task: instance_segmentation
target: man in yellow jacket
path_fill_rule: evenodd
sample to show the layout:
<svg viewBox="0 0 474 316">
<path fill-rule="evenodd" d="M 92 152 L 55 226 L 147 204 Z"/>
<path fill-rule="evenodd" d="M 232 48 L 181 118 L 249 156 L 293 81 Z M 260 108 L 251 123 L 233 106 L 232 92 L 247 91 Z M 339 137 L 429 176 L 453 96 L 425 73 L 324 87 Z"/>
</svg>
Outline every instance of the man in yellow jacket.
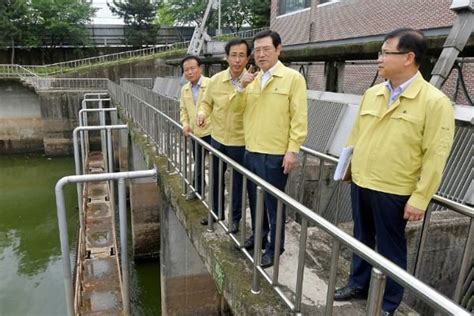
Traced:
<svg viewBox="0 0 474 316">
<path fill-rule="evenodd" d="M 406 221 L 421 220 L 429 202 L 440 184 L 442 173 L 452 145 L 454 132 L 454 117 L 452 104 L 447 96 L 424 80 L 418 70 L 427 49 L 426 39 L 421 32 L 411 29 L 397 29 L 386 36 L 378 58 L 378 67 L 379 75 L 388 81 L 368 89 L 363 97 L 357 118 L 348 141 L 348 146 L 353 146 L 351 194 L 355 237 L 401 267 L 407 269 L 407 246 L 405 236 Z M 335 291 L 335 301 L 341 301 L 366 297 L 370 281 L 371 265 L 354 254 L 348 285 Z M 382 315 L 393 315 L 402 300 L 403 288 L 391 279 L 387 279 L 382 308 Z"/>
<path fill-rule="evenodd" d="M 192 133 L 206 142 L 210 144 L 211 136 L 210 138 L 211 128 L 210 120 L 207 121 L 205 127 L 200 127 L 196 125 L 196 121 L 197 109 L 205 93 L 209 78 L 202 76 L 201 60 L 196 56 L 187 56 L 181 60 L 181 65 L 185 78 L 189 82 L 182 87 L 180 99 L 180 121 L 183 126 L 183 134 L 187 137 Z M 202 155 L 202 146 L 192 140 L 192 150 L 195 162 L 193 185 L 198 194 L 202 194 L 202 163 L 201 159 Z M 196 198 L 195 192 L 190 192 L 186 197 L 188 201 Z"/>
<path fill-rule="evenodd" d="M 211 78 L 205 95 L 199 107 L 197 123 L 200 126 L 205 126 L 205 118 L 210 117 L 212 122 L 211 145 L 218 150 L 239 164 L 243 165 L 245 149 L 245 143 L 243 125 L 243 109 L 240 104 L 241 102 L 241 94 L 235 92 L 235 88 L 239 83 L 241 77 L 245 70 L 251 50 L 247 42 L 241 39 L 233 39 L 225 45 L 226 60 L 229 66 L 227 69 L 218 73 Z M 237 233 L 239 228 L 239 223 L 241 219 L 242 197 L 242 175 L 237 172 L 233 175 L 232 194 L 232 218 L 230 222 L 230 229 L 231 233 Z M 221 203 L 220 207 L 224 212 L 224 188 L 219 188 L 219 163 L 217 157 L 214 161 L 213 180 L 213 208 L 214 212 L 218 212 L 219 189 L 221 191 Z M 227 166 L 223 164 L 222 184 L 224 184 L 224 173 Z M 208 221 L 207 217 L 201 220 L 201 224 L 207 225 Z"/>
<path fill-rule="evenodd" d="M 255 63 L 261 68 L 260 72 L 254 74 L 247 72 L 241 79 L 242 87 L 245 88 L 243 104 L 244 108 L 244 129 L 246 150 L 244 165 L 251 171 L 284 192 L 289 172 L 297 165 L 299 150 L 305 139 L 307 132 L 307 96 L 306 83 L 304 77 L 296 71 L 283 65 L 278 59 L 282 46 L 279 34 L 270 30 L 259 32 L 253 39 Z M 266 268 L 272 266 L 274 262 L 276 244 L 277 200 L 269 194 L 265 194 L 264 201 L 266 211 L 264 215 L 262 248 L 266 248 L 261 260 L 261 267 Z M 245 243 L 244 247 L 249 250 L 255 248 L 256 185 L 249 181 L 248 192 L 252 218 L 252 224 L 253 234 Z M 281 243 L 279 247 L 279 254 L 284 253 L 284 244 L 285 230 L 282 224 L 281 233 Z M 270 232 L 270 239 L 266 239 Z M 285 216 L 283 210 L 283 223 Z"/>
</svg>

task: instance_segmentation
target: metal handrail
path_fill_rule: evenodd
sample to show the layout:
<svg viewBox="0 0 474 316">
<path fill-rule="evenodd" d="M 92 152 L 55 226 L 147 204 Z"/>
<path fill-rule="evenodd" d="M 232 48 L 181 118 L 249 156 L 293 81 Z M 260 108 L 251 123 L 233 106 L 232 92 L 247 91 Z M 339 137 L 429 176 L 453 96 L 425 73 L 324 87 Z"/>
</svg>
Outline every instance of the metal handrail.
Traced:
<svg viewBox="0 0 474 316">
<path fill-rule="evenodd" d="M 49 64 L 47 65 L 36 65 L 26 66 L 32 70 L 29 70 L 19 65 L 14 65 L 22 68 L 36 76 L 39 74 L 43 74 L 46 76 L 57 73 L 62 74 L 67 69 L 73 69 L 83 67 L 88 67 L 94 64 L 108 62 L 114 62 L 125 59 L 148 56 L 173 50 L 187 49 L 191 41 L 185 41 L 183 42 L 178 42 L 166 45 L 159 45 L 135 50 L 131 50 L 122 52 L 103 55 L 68 61 Z M 249 30 L 246 30 L 237 32 L 224 34 L 218 36 L 214 36 L 211 38 L 218 41 L 220 37 L 225 36 L 246 38 L 253 37 L 258 32 L 267 29 L 266 27 Z M 0 68 L 6 65 L 0 65 Z"/>
<path fill-rule="evenodd" d="M 253 260 L 246 250 L 243 250 L 247 257 L 251 259 L 254 265 L 252 292 L 259 293 L 259 275 L 264 277 L 273 287 L 277 293 L 293 311 L 299 312 L 301 305 L 301 297 L 305 250 L 308 221 L 327 232 L 334 239 L 333 248 L 333 261 L 337 261 L 340 244 L 346 246 L 377 269 L 404 287 L 409 289 L 435 309 L 454 315 L 468 315 L 470 314 L 452 301 L 419 280 L 395 264 L 360 242 L 311 210 L 297 201 L 247 170 L 197 137 L 191 135 L 192 139 L 203 147 L 211 156 L 219 158 L 219 163 L 227 163 L 232 170 L 231 174 L 238 172 L 243 175 L 245 181 L 249 180 L 255 183 L 258 188 L 257 207 L 257 220 L 263 216 L 263 192 L 270 194 L 278 199 L 280 208 L 282 204 L 294 210 L 303 218 L 302 223 L 298 266 L 296 302 L 292 303 L 289 297 L 285 295 L 275 279 L 275 274 L 278 278 L 278 263 L 275 262 L 273 279 L 260 267 L 259 256 L 259 247 L 256 247 Z M 114 99 L 124 107 L 128 114 L 145 134 L 147 134 L 157 147 L 159 151 L 165 154 L 168 160 L 168 168 L 173 170 L 183 178 L 183 183 L 190 186 L 192 182 L 188 178 L 191 172 L 187 172 L 189 152 L 182 152 L 181 147 L 188 148 L 179 133 L 183 127 L 154 106 L 125 91 L 115 83 L 109 82 L 109 90 Z M 334 265 L 331 270 L 330 281 L 327 296 L 327 302 L 333 302 L 336 269 Z M 212 208 L 212 175 L 210 183 L 208 201 L 203 203 L 209 210 L 209 214 L 217 220 L 222 210 L 218 210 L 218 215 Z M 231 234 L 232 240 L 242 247 L 245 227 L 243 224 L 240 241 Z M 374 297 L 369 297 L 369 306 L 377 305 Z M 334 158 L 321 153 L 321 156 L 333 161 L 338 161 Z M 222 221 L 218 221 L 227 233 L 229 230 Z M 333 306 L 327 307 L 326 313 L 330 314 Z M 212 221 L 209 221 L 209 230 L 212 230 Z M 256 245 L 260 244 L 256 233 Z M 380 274 L 374 273 L 375 278 Z M 245 211 L 243 205 L 243 217 Z M 211 164 L 214 159 L 210 159 Z M 203 201 L 204 196 L 200 196 Z"/>
</svg>

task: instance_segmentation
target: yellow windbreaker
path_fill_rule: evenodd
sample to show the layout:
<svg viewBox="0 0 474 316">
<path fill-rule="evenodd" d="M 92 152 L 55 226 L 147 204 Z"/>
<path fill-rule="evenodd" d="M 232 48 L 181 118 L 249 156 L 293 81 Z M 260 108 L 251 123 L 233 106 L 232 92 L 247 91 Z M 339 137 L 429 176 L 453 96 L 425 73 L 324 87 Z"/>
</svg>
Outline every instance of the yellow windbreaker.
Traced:
<svg viewBox="0 0 474 316">
<path fill-rule="evenodd" d="M 244 146 L 245 143 L 243 125 L 243 109 L 240 104 L 242 97 L 241 93 L 236 93 L 234 87 L 231 82 L 229 69 L 216 73 L 209 81 L 207 90 L 201 103 L 200 102 L 198 113 L 202 114 L 207 118 L 211 117 L 212 125 L 212 137 L 220 143 L 227 146 Z"/>
<path fill-rule="evenodd" d="M 352 181 L 362 187 L 393 194 L 404 195 L 410 195 L 408 204 L 424 211 L 440 183 L 444 167 L 452 145 L 454 133 L 454 113 L 452 105 L 447 96 L 424 80 L 419 73 L 412 83 L 406 88 L 395 102 L 388 108 L 389 92 L 384 82 L 367 90 L 362 99 L 358 115 L 347 144 L 354 147 L 352 162 Z"/>
<path fill-rule="evenodd" d="M 207 90 L 207 86 L 210 79 L 206 77 L 202 76 L 201 79 L 201 85 L 199 89 L 198 99 L 195 105 L 193 100 L 191 84 L 189 82 L 182 87 L 180 99 L 180 121 L 183 127 L 191 127 L 193 134 L 199 137 L 209 136 L 211 132 L 211 123 L 210 119 L 205 121 L 205 125 L 203 128 L 196 126 L 196 120 L 197 110 L 198 106 L 202 100 L 206 90 Z"/>
<path fill-rule="evenodd" d="M 285 66 L 279 61 L 263 90 L 261 88 L 261 71 L 257 76 L 254 81 L 247 86 L 244 93 L 244 99 L 242 103 L 245 108 L 244 113 L 244 129 L 246 149 L 251 152 L 282 155 L 288 152 L 298 153 L 300 148 L 304 141 L 307 134 L 307 92 L 305 78 L 298 72 Z"/>
</svg>

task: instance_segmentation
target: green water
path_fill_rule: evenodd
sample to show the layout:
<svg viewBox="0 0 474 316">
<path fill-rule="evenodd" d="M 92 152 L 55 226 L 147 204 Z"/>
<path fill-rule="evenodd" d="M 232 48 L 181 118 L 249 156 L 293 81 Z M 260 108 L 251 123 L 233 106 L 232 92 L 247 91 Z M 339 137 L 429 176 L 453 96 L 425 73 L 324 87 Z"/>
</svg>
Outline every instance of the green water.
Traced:
<svg viewBox="0 0 474 316">
<path fill-rule="evenodd" d="M 55 203 L 54 186 L 62 176 L 74 174 L 74 163 L 72 158 L 49 158 L 39 155 L 13 155 L 9 156 L 0 156 L 0 315 L 46 315 L 66 315 L 63 274 Z M 132 287 L 131 291 L 132 311 L 133 315 L 160 315 L 160 300 L 159 264 L 136 265 L 132 263 L 131 278 Z M 76 205 L 75 186 L 67 185 L 65 189 L 65 196 L 71 249 L 75 243 L 78 221 Z"/>
</svg>

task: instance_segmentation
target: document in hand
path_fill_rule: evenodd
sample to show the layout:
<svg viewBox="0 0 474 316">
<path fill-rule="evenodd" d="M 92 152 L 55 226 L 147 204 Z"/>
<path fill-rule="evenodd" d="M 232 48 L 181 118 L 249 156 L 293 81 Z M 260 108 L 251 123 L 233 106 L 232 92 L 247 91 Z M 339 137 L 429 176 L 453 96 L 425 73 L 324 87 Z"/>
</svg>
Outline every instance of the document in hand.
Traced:
<svg viewBox="0 0 474 316">
<path fill-rule="evenodd" d="M 351 179 L 351 170 L 350 168 L 353 149 L 353 147 L 344 147 L 341 152 L 341 154 L 334 175 L 334 180 L 339 181 L 339 180 L 346 181 L 350 181 Z"/>
</svg>

